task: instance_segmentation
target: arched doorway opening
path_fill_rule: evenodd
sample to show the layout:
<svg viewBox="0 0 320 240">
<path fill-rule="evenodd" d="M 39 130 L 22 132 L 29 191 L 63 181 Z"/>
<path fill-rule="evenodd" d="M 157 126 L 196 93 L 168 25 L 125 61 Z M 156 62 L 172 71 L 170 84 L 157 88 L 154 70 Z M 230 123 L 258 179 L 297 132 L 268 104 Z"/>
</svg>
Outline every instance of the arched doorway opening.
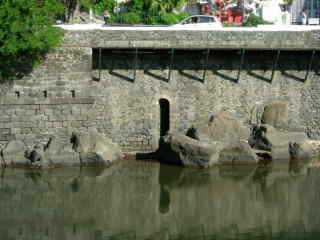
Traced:
<svg viewBox="0 0 320 240">
<path fill-rule="evenodd" d="M 169 131 L 170 127 L 170 104 L 168 100 L 163 98 L 162 97 L 159 101 L 160 109 L 160 136 L 163 136 Z"/>
</svg>

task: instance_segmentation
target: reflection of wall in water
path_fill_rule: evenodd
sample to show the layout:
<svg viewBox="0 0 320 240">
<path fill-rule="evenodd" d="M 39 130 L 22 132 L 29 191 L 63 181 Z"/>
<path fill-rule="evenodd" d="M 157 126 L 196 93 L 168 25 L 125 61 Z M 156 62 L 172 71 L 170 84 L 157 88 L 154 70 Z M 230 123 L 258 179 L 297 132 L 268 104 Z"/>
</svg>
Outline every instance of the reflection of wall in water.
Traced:
<svg viewBox="0 0 320 240">
<path fill-rule="evenodd" d="M 318 170 L 311 170 L 309 175 L 301 175 L 290 178 L 287 169 L 271 170 L 267 173 L 256 173 L 254 169 L 236 169 L 224 168 L 199 171 L 195 169 L 179 169 L 173 170 L 169 167 L 162 167 L 159 174 L 159 165 L 155 164 L 121 165 L 98 172 L 93 172 L 89 169 L 85 169 L 80 172 L 76 170 L 61 170 L 32 175 L 23 172 L 7 169 L 0 183 L 0 201 L 1 217 L 0 234 L 4 240 L 21 236 L 28 240 L 34 239 L 34 234 L 52 239 L 104 239 L 111 235 L 122 237 L 121 239 L 144 239 L 164 232 L 173 236 L 182 235 L 197 236 L 203 234 L 207 235 L 222 234 L 228 232 L 239 233 L 245 233 L 252 230 L 267 234 L 291 231 L 300 231 L 313 232 L 319 229 L 320 220 L 317 206 L 319 193 L 317 189 L 320 180 Z M 170 198 L 163 211 L 159 212 L 161 199 L 160 191 L 161 185 L 169 192 Z M 78 182 L 78 190 L 74 191 L 72 187 L 76 178 Z M 266 175 L 266 181 L 263 188 L 261 183 Z M 172 179 L 166 178 L 170 172 L 175 174 L 169 174 Z"/>
</svg>

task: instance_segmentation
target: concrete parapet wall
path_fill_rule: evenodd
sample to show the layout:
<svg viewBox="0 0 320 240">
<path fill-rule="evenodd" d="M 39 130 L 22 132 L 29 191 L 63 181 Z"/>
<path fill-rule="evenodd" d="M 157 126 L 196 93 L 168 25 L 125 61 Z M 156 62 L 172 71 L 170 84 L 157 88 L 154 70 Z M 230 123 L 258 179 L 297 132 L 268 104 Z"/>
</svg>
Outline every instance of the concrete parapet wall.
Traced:
<svg viewBox="0 0 320 240">
<path fill-rule="evenodd" d="M 252 31 L 218 31 L 206 31 L 170 30 L 162 31 L 158 30 L 142 31 L 138 29 L 134 31 L 108 30 L 74 31 L 67 31 L 65 37 L 64 46 L 78 46 L 96 48 L 96 47 L 107 48 L 185 48 L 213 48 L 217 49 L 222 48 L 227 48 L 268 49 L 320 49 L 320 30 L 300 31 L 264 31 L 259 29 Z"/>
</svg>

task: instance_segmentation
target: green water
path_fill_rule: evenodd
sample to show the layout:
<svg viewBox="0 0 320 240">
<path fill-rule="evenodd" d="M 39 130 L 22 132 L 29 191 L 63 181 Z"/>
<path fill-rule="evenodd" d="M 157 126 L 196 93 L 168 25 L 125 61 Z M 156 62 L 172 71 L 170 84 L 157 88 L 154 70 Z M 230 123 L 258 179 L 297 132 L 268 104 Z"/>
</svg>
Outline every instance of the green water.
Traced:
<svg viewBox="0 0 320 240">
<path fill-rule="evenodd" d="M 7 169 L 0 171 L 0 240 L 69 240 L 154 239 L 158 240 L 195 239 L 282 239 L 320 239 L 320 169 L 315 168 L 309 169 L 299 166 L 275 166 L 266 168 L 246 167 L 237 168 L 226 167 L 207 170 L 185 169 L 160 165 L 156 163 L 125 162 L 106 169 L 84 168 L 58 169 L 47 171 L 34 171 L 19 169 Z"/>
</svg>

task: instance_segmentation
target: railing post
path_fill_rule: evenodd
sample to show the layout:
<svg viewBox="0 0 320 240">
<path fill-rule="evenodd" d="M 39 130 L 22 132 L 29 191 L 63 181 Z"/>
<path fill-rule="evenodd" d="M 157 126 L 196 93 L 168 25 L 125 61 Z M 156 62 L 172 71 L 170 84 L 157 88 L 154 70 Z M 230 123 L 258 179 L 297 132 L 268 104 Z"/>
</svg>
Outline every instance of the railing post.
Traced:
<svg viewBox="0 0 320 240">
<path fill-rule="evenodd" d="M 245 50 L 246 49 L 241 49 L 241 55 L 239 67 L 238 72 L 237 78 L 237 82 L 239 81 L 242 68 L 243 64 L 244 64 Z"/>
<path fill-rule="evenodd" d="M 207 70 L 209 57 L 210 53 L 210 49 L 207 49 L 206 52 L 205 60 L 203 68 L 204 71 L 203 72 L 202 81 L 205 81 L 206 73 Z"/>
<path fill-rule="evenodd" d="M 279 59 L 280 55 L 280 50 L 277 50 L 277 52 L 274 63 L 273 64 L 272 72 L 271 77 L 271 81 L 273 81 L 274 75 L 275 70 L 278 64 Z"/>
<path fill-rule="evenodd" d="M 315 50 L 313 50 L 310 58 L 307 70 L 304 81 L 307 81 L 309 74 L 309 73 L 312 69 L 314 58 L 315 54 Z"/>
<path fill-rule="evenodd" d="M 170 57 L 170 63 L 169 67 L 168 80 L 169 82 L 171 79 L 171 73 L 173 65 L 174 59 L 174 57 L 175 49 L 172 48 L 170 52 L 171 52 Z"/>
</svg>

